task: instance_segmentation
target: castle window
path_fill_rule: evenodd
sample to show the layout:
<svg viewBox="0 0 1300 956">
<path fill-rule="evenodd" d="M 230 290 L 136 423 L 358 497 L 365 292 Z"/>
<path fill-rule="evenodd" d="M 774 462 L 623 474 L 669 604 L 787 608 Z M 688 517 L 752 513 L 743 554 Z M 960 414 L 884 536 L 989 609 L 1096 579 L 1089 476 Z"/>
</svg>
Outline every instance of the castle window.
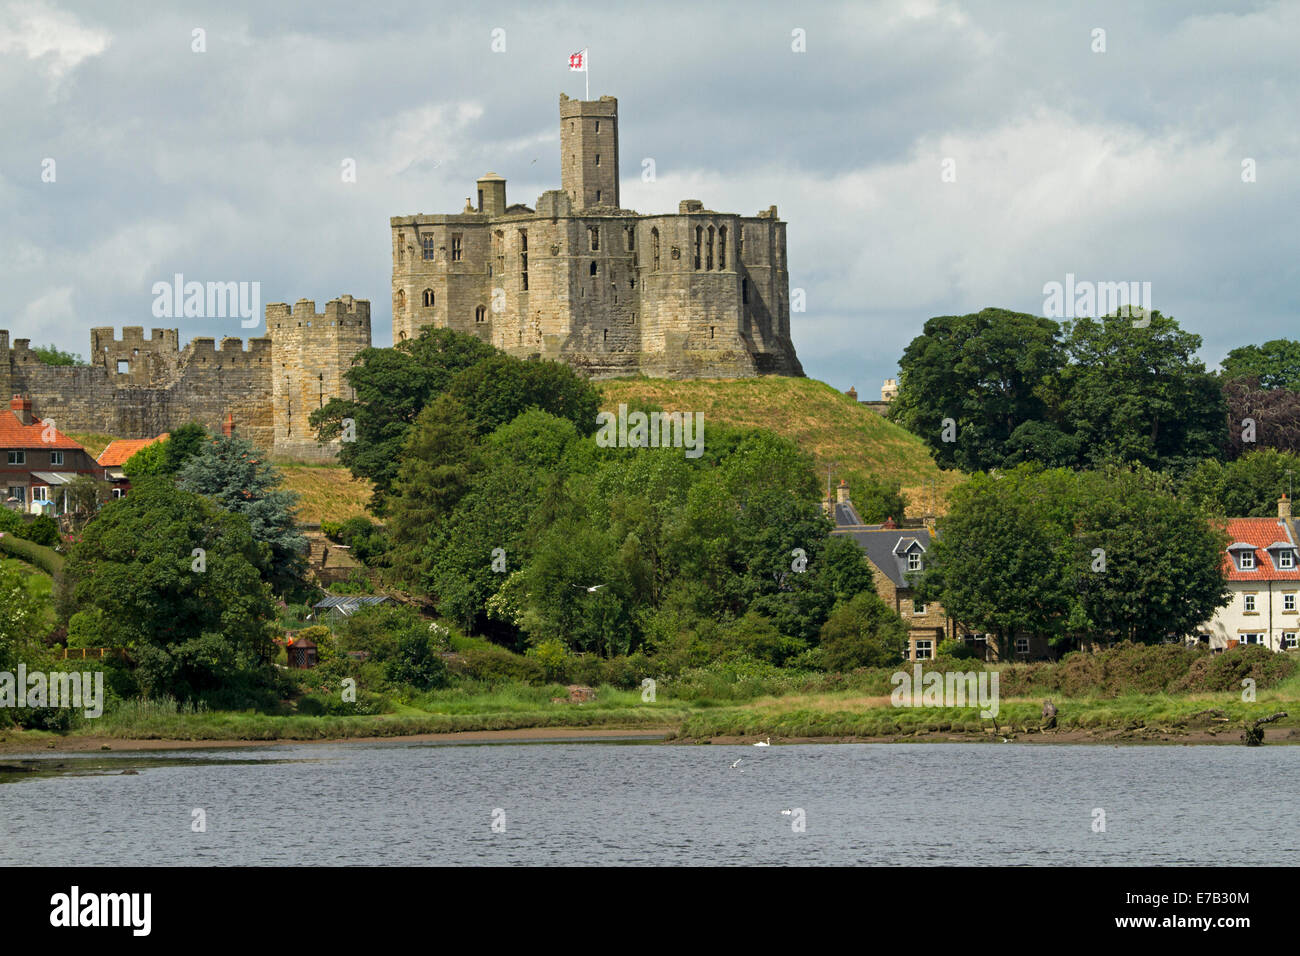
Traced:
<svg viewBox="0 0 1300 956">
<path fill-rule="evenodd" d="M 596 153 L 598 154 L 595 154 L 595 166 L 599 167 L 600 163 L 600 154 Z"/>
<path fill-rule="evenodd" d="M 652 268 L 657 272 L 660 268 L 660 237 L 657 227 L 652 229 L 651 233 L 652 249 Z"/>
<path fill-rule="evenodd" d="M 451 261 L 461 261 L 462 257 L 462 234 L 458 233 L 453 233 L 451 239 L 452 244 L 451 255 Z"/>
<path fill-rule="evenodd" d="M 695 230 L 694 253 L 694 269 L 698 271 L 701 267 L 701 255 L 703 236 L 703 231 L 702 227 L 697 226 Z"/>
<path fill-rule="evenodd" d="M 404 330 L 399 333 L 399 341 L 405 341 L 407 337 L 407 334 Z"/>
<path fill-rule="evenodd" d="M 748 304 L 749 300 L 749 287 L 747 278 L 742 278 L 742 304 Z"/>
<path fill-rule="evenodd" d="M 595 124 L 595 132 L 599 134 L 600 128 L 600 121 L 596 119 Z"/>
<path fill-rule="evenodd" d="M 594 277 L 597 276 L 598 270 L 597 262 L 594 259 L 590 264 L 590 276 Z"/>
<path fill-rule="evenodd" d="M 601 191 L 596 189 L 595 194 L 595 201 L 598 205 L 601 200 Z"/>
<path fill-rule="evenodd" d="M 521 252 L 527 252 L 528 248 L 528 239 L 526 230 L 520 229 L 518 232 Z"/>
<path fill-rule="evenodd" d="M 602 338 L 603 343 L 607 343 L 608 337 L 608 329 L 604 329 L 603 332 L 603 340 Z"/>
<path fill-rule="evenodd" d="M 590 247 L 592 251 L 599 251 L 599 227 L 593 227 L 589 227 Z"/>
<path fill-rule="evenodd" d="M 116 362 L 117 374 L 129 374 L 130 368 L 129 360 L 121 359 Z"/>
<path fill-rule="evenodd" d="M 715 331 L 715 327 L 711 326 L 710 329 L 710 339 L 714 338 Z"/>
<path fill-rule="evenodd" d="M 719 228 L 719 269 L 726 270 L 726 256 L 727 228 L 724 226 Z"/>
<path fill-rule="evenodd" d="M 483 210 L 483 192 L 482 188 L 477 190 L 478 207 L 478 211 L 481 213 Z"/>
<path fill-rule="evenodd" d="M 715 230 L 712 225 L 708 227 L 708 233 L 706 255 L 706 269 L 712 271 L 714 262 L 714 250 Z"/>
<path fill-rule="evenodd" d="M 630 252 L 634 251 L 635 247 L 635 227 L 629 227 L 625 230 L 626 234 L 626 250 Z"/>
<path fill-rule="evenodd" d="M 484 322 L 486 317 L 486 310 L 484 306 L 481 305 L 475 308 L 475 321 L 479 323 Z"/>
<path fill-rule="evenodd" d="M 504 240 L 504 233 L 500 230 L 496 230 L 493 235 L 493 251 L 495 256 L 500 257 L 503 255 Z"/>
<path fill-rule="evenodd" d="M 436 252 L 436 241 L 434 237 L 429 234 L 421 238 L 422 260 L 434 260 Z"/>
</svg>

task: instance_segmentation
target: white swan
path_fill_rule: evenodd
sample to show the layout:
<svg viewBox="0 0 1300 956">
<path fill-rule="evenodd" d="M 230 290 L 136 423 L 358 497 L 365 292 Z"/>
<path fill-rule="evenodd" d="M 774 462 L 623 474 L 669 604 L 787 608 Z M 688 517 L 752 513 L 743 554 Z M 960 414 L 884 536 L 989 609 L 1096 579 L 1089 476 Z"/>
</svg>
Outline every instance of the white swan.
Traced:
<svg viewBox="0 0 1300 956">
<path fill-rule="evenodd" d="M 765 747 L 770 746 L 770 736 L 763 741 L 760 741 L 753 744 L 753 746 L 758 747 Z"/>
</svg>

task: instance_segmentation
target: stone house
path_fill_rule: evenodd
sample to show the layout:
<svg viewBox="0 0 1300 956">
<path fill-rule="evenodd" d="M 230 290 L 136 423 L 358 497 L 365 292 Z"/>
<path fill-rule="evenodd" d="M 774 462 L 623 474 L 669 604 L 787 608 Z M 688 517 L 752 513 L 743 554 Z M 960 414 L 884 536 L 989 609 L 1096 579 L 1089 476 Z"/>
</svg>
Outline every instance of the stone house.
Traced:
<svg viewBox="0 0 1300 956">
<path fill-rule="evenodd" d="M 1277 518 L 1232 518 L 1227 520 L 1227 532 L 1231 541 L 1224 554 L 1223 569 L 1231 591 L 1230 599 L 1200 630 L 1199 639 L 1217 652 L 1241 644 L 1260 644 L 1274 650 L 1295 650 L 1300 643 L 1300 532 L 1292 516 L 1290 501 L 1284 496 L 1278 503 Z"/>
<path fill-rule="evenodd" d="M 900 527 L 892 517 L 877 525 L 865 524 L 850 501 L 848 482 L 841 480 L 834 501 L 828 500 L 824 508 L 835 523 L 833 534 L 848 535 L 858 544 L 872 569 L 876 594 L 907 623 L 909 630 L 907 658 L 910 662 L 933 659 L 942 640 L 957 639 L 971 647 L 976 658 L 989 662 L 999 660 L 999 647 L 991 635 L 972 631 L 950 617 L 940 602 L 932 601 L 923 603 L 915 596 L 914 586 L 919 576 L 924 573 L 933 541 L 939 535 L 932 516 L 928 516 L 921 527 Z M 1013 655 L 1016 660 L 1044 659 L 1053 656 L 1049 644 L 1041 637 L 1021 634 L 1014 638 Z"/>
<path fill-rule="evenodd" d="M 60 490 L 79 475 L 93 475 L 98 472 L 93 458 L 80 444 L 59 432 L 52 423 L 44 423 L 35 417 L 32 400 L 15 394 L 7 412 L 0 412 L 0 486 L 5 492 L 5 505 L 16 510 L 28 511 L 34 502 L 48 502 L 45 508 L 57 514 L 66 511 L 67 500 Z"/>
</svg>

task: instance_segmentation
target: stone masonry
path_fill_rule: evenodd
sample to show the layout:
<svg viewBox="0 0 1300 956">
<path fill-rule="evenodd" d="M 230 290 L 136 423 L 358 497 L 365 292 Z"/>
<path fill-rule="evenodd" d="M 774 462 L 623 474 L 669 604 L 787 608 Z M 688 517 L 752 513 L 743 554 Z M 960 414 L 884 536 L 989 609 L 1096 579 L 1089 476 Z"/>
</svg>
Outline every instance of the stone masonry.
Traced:
<svg viewBox="0 0 1300 956">
<path fill-rule="evenodd" d="M 640 374 L 670 378 L 745 377 L 763 374 L 803 375 L 789 335 L 789 283 L 786 258 L 786 226 L 773 206 L 751 217 L 708 210 L 697 200 L 682 201 L 676 214 L 646 215 L 619 207 L 617 100 L 579 101 L 560 95 L 562 189 L 543 193 L 535 209 L 506 203 L 506 180 L 492 172 L 477 181 L 477 208 L 469 199 L 462 213 L 394 217 L 390 221 L 393 240 L 393 330 L 395 343 L 416 336 L 423 326 L 448 327 L 476 335 L 512 355 L 560 360 L 596 378 Z"/>
<path fill-rule="evenodd" d="M 0 394 L 25 396 L 63 432 L 98 432 L 121 438 L 149 438 L 194 420 L 217 432 L 229 413 L 236 432 L 277 457 L 322 461 L 334 460 L 336 444 L 317 444 L 306 422 L 310 412 L 334 398 L 352 395 L 342 377 L 358 352 L 370 345 L 369 302 L 345 296 L 327 303 L 323 313 L 316 313 L 314 301 L 301 300 L 292 307 L 277 302 L 266 305 L 267 336 L 248 340 L 225 336 L 218 347 L 213 338 L 197 337 L 180 349 L 178 330 L 153 329 L 147 338 L 140 327 L 124 327 L 118 340 L 112 328 L 92 328 L 89 366 L 45 366 L 30 349 L 29 339 L 16 339 L 10 348 L 9 331 L 0 330 Z"/>
</svg>

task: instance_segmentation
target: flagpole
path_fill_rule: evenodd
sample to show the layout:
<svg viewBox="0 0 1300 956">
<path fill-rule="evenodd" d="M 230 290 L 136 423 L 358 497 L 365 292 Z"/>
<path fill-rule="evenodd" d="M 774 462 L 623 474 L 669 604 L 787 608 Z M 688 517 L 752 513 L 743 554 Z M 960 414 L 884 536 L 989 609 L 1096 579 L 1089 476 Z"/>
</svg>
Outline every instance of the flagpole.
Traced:
<svg viewBox="0 0 1300 956">
<path fill-rule="evenodd" d="M 590 59 L 589 50 L 584 51 L 586 60 L 584 72 L 586 87 L 586 100 L 590 101 L 589 78 L 590 74 L 589 67 L 589 63 Z"/>
</svg>

